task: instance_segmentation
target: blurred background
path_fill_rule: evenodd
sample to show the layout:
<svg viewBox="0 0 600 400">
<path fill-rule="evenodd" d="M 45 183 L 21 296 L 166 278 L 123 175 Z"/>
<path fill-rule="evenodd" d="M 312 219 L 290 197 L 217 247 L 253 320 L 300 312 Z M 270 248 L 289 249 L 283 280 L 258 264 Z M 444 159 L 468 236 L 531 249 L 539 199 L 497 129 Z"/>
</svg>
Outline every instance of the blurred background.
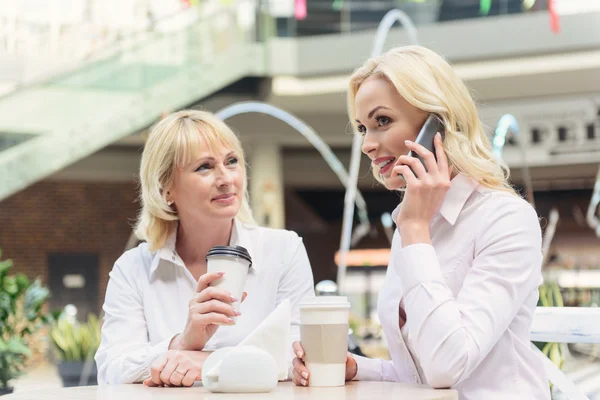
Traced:
<svg viewBox="0 0 600 400">
<path fill-rule="evenodd" d="M 450 61 L 472 91 L 491 140 L 501 116 L 511 114 L 519 124 L 519 136 L 509 135 L 502 156 L 512 169 L 511 181 L 534 203 L 549 242 L 544 272 L 551 305 L 594 307 L 600 303 L 600 241 L 596 230 L 598 215 L 592 196 L 600 161 L 600 0 L 34 0 L 0 0 L 0 246 L 4 268 L 0 268 L 0 326 L 2 345 L 14 352 L 15 370 L 0 371 L 0 386 L 21 390 L 94 382 L 93 364 L 83 362 L 94 355 L 108 275 L 115 260 L 132 244 L 132 225 L 138 211 L 136 175 L 148 128 L 165 114 L 183 108 L 203 108 L 214 112 L 239 101 L 260 101 L 282 108 L 308 123 L 348 169 L 352 139 L 346 113 L 345 92 L 348 75 L 370 56 L 378 24 L 389 10 L 400 9 L 416 24 L 419 43 L 438 52 Z M 259 224 L 294 230 L 304 239 L 316 282 L 336 280 L 346 188 L 316 148 L 294 128 L 270 116 L 253 113 L 235 116 L 226 120 L 240 136 L 247 154 L 252 206 Z M 387 358 L 375 307 L 389 254 L 389 234 L 394 227 L 389 214 L 400 200 L 373 179 L 366 157 L 361 160 L 358 187 L 366 202 L 370 227 L 352 242 L 344 291 L 352 302 L 352 330 L 362 353 Z M 600 394 L 600 365 L 595 345 L 562 345 L 559 365 L 591 398 Z M 19 298 L 32 291 L 40 295 L 33 338 L 7 329 L 8 322 L 23 316 Z M 391 29 L 385 48 L 410 43 L 408 32 L 398 24 Z"/>
</svg>

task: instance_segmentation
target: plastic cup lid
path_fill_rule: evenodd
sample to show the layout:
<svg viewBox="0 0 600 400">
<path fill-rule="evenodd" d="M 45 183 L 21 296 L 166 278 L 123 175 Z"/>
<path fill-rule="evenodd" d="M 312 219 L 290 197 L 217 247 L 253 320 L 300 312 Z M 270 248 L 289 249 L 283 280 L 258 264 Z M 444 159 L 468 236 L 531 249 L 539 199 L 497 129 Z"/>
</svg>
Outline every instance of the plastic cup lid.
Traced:
<svg viewBox="0 0 600 400">
<path fill-rule="evenodd" d="M 206 256 L 207 262 L 209 258 L 215 256 L 230 256 L 242 258 L 246 260 L 252 265 L 252 259 L 247 249 L 238 245 L 233 246 L 216 246 L 210 249 Z"/>
<path fill-rule="evenodd" d="M 314 297 L 307 297 L 302 299 L 299 304 L 300 308 L 349 308 L 350 306 L 346 296 L 318 296 Z"/>
</svg>

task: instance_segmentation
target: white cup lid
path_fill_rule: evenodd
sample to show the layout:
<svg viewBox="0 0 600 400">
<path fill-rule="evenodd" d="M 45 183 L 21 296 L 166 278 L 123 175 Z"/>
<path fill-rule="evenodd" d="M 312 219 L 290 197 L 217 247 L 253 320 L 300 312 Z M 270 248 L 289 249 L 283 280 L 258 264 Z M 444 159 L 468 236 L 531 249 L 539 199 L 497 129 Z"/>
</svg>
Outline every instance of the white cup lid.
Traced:
<svg viewBox="0 0 600 400">
<path fill-rule="evenodd" d="M 301 309 L 316 308 L 350 308 L 350 305 L 348 301 L 346 296 L 318 296 L 314 297 L 308 297 L 301 299 L 299 306 Z"/>
</svg>

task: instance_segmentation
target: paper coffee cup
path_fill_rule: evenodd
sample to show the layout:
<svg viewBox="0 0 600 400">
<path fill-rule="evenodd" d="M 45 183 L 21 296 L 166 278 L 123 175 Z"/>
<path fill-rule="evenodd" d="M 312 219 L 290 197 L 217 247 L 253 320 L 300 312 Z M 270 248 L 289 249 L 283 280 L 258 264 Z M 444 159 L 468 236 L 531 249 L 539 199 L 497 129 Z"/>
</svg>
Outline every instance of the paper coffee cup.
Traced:
<svg viewBox="0 0 600 400">
<path fill-rule="evenodd" d="M 320 296 L 316 297 L 303 299 L 300 304 L 300 323 L 301 341 L 304 351 L 304 362 L 310 373 L 309 386 L 343 386 L 345 382 L 345 372 L 348 347 L 348 332 L 349 328 L 348 321 L 350 305 L 345 296 Z"/>
<path fill-rule="evenodd" d="M 212 282 L 210 286 L 221 288 L 228 291 L 240 301 L 233 303 L 234 310 L 239 311 L 241 301 L 248 271 L 252 264 L 251 256 L 245 248 L 241 246 L 215 246 L 208 252 L 206 257 L 207 265 L 207 273 L 226 272 L 221 278 Z"/>
</svg>

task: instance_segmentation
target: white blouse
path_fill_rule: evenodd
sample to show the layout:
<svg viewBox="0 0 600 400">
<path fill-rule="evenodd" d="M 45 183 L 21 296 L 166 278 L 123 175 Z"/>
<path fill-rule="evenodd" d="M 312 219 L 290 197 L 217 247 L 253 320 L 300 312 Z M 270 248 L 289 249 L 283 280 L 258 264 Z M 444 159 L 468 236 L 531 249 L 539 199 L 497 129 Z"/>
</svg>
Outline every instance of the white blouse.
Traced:
<svg viewBox="0 0 600 400">
<path fill-rule="evenodd" d="M 171 339 L 185 328 L 188 311 L 188 303 L 195 294 L 197 283 L 175 251 L 176 236 L 174 232 L 158 252 L 150 252 L 146 243 L 124 253 L 116 262 L 110 276 L 103 308 L 105 314 L 103 323 L 101 344 L 96 354 L 99 384 L 111 384 L 139 382 L 150 376 L 150 366 L 156 358 L 167 351 Z M 244 246 L 249 252 L 253 261 L 245 286 L 247 297 L 240 307 L 241 314 L 233 326 L 221 326 L 205 346 L 206 352 L 229 346 L 235 346 L 263 321 L 284 299 L 289 299 L 292 307 L 292 319 L 291 334 L 293 340 L 299 340 L 299 299 L 315 295 L 312 272 L 302 239 L 294 232 L 246 225 L 236 220 L 234 224 L 230 244 Z"/>
<path fill-rule="evenodd" d="M 358 369 L 357 379 L 425 383 L 435 387 L 451 387 L 457 389 L 464 400 L 495 399 L 550 399 L 549 384 L 541 364 L 530 347 L 530 326 L 538 298 L 538 287 L 541 282 L 541 230 L 536 212 L 525 200 L 510 194 L 485 188 L 462 174 L 453 179 L 439 212 L 433 218 L 430 228 L 432 244 L 416 244 L 403 247 L 397 229 L 394 235 L 390 261 L 383 286 L 378 299 L 378 311 L 392 361 L 357 357 Z M 407 316 L 405 325 L 399 329 L 399 308 L 401 301 Z M 396 220 L 399 209 L 392 214 Z"/>
</svg>

